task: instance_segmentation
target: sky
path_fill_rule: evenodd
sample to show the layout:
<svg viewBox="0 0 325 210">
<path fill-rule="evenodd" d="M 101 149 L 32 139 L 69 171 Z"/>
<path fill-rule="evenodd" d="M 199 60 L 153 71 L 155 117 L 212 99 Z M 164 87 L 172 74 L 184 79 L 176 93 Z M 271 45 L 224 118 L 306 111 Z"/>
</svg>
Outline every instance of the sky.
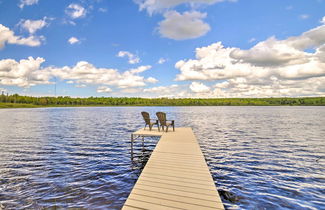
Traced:
<svg viewBox="0 0 325 210">
<path fill-rule="evenodd" d="M 191 98 L 287 97 L 325 96 L 325 0 L 54 0 L 0 0 L 0 90 L 10 94 L 38 96 L 104 97 L 162 97 Z"/>
</svg>

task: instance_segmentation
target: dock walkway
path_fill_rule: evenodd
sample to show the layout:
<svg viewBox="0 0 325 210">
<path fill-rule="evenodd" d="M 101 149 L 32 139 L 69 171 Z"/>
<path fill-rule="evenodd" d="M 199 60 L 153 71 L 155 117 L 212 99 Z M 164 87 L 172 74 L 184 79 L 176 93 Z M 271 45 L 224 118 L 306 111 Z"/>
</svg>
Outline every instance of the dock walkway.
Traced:
<svg viewBox="0 0 325 210">
<path fill-rule="evenodd" d="M 223 205 L 199 145 L 191 128 L 176 128 L 175 132 L 171 131 L 167 133 L 163 132 L 145 130 L 141 129 L 132 134 L 132 138 L 135 136 L 161 136 L 161 137 L 150 157 L 122 209 L 124 210 L 137 209 L 153 209 L 157 210 L 162 209 L 224 209 Z"/>
</svg>

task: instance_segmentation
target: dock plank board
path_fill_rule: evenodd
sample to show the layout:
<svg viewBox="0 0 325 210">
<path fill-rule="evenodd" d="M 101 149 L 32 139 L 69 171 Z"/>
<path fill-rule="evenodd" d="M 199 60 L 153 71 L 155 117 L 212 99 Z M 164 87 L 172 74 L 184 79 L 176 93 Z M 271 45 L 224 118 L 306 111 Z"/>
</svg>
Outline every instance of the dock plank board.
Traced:
<svg viewBox="0 0 325 210">
<path fill-rule="evenodd" d="M 152 130 L 152 131 L 141 129 L 132 134 L 139 136 L 159 136 L 161 137 L 144 168 L 122 209 L 124 210 L 137 209 L 224 209 L 223 205 L 200 147 L 191 128 L 176 128 L 175 132 L 158 132 L 158 130 Z"/>
</svg>

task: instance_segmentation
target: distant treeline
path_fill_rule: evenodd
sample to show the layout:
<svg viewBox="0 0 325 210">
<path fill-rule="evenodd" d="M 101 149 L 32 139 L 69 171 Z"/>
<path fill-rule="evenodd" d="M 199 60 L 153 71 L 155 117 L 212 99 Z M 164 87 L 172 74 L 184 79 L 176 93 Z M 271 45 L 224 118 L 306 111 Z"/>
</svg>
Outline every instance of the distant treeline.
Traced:
<svg viewBox="0 0 325 210">
<path fill-rule="evenodd" d="M 298 105 L 307 106 L 325 106 L 325 97 L 315 97 L 293 98 L 206 98 L 202 99 L 194 98 L 144 98 L 130 97 L 132 98 L 124 97 L 94 97 L 84 98 L 60 97 L 40 97 L 22 96 L 17 94 L 9 95 L 2 94 L 0 96 L 0 103 L 4 104 L 7 103 L 16 104 L 12 107 L 19 107 L 19 105 L 29 104 L 33 106 L 268 106 L 287 105 L 300 106 Z"/>
</svg>

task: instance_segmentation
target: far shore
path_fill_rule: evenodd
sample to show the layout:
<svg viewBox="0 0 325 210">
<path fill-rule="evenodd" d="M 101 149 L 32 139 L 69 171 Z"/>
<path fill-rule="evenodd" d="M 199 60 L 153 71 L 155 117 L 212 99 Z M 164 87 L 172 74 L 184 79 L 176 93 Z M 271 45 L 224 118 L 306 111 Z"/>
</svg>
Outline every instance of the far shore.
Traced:
<svg viewBox="0 0 325 210">
<path fill-rule="evenodd" d="M 147 105 L 40 105 L 28 104 L 8 103 L 0 103 L 0 109 L 7 109 L 26 108 L 46 108 L 73 107 L 132 107 L 151 106 L 159 106 L 163 107 L 178 106 L 325 106 L 325 105 L 279 105 L 151 105 L 153 104 Z"/>
<path fill-rule="evenodd" d="M 287 97 L 275 98 L 168 98 L 164 97 L 160 98 L 150 98 L 128 97 L 99 97 L 77 98 L 65 96 L 53 97 L 45 97 L 23 96 L 16 94 L 11 95 L 7 94 L 0 94 L 0 108 L 33 108 L 56 107 L 94 107 L 127 106 L 325 106 L 325 97 L 303 97 L 291 98 Z"/>
</svg>

